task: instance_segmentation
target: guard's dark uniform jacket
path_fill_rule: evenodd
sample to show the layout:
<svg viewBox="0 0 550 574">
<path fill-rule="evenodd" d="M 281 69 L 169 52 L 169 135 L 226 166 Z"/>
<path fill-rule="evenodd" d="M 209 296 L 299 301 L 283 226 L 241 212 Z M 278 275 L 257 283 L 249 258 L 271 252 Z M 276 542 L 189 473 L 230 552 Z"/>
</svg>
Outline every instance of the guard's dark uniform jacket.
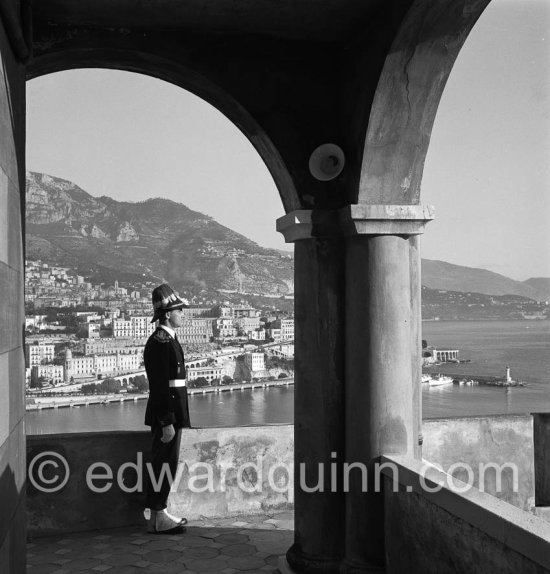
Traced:
<svg viewBox="0 0 550 574">
<path fill-rule="evenodd" d="M 186 387 L 169 387 L 169 381 L 176 379 L 186 379 L 186 372 L 184 362 L 184 353 L 178 341 L 162 328 L 158 327 L 148 340 L 144 350 L 144 358 L 145 368 L 149 382 L 149 396 L 145 416 L 145 424 L 154 427 L 161 427 L 173 424 L 175 428 L 190 427 L 190 422 Z"/>
</svg>

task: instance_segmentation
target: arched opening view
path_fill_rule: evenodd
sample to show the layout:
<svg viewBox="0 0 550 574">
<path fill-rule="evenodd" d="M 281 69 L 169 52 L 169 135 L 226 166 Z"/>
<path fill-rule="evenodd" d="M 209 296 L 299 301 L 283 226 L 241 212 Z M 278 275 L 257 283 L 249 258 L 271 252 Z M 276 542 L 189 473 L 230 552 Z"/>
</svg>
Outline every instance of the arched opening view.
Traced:
<svg viewBox="0 0 550 574">
<path fill-rule="evenodd" d="M 290 422 L 293 418 L 294 326 L 293 309 L 293 252 L 275 229 L 275 219 L 285 213 L 279 193 L 261 157 L 237 127 L 211 105 L 180 87 L 141 74 L 90 68 L 49 74 L 27 82 L 26 274 L 25 287 L 26 322 L 27 428 L 30 434 L 142 429 L 148 387 L 143 364 L 143 346 L 153 330 L 151 290 L 166 280 L 190 305 L 177 335 L 185 350 L 192 425 L 201 427 Z"/>
<path fill-rule="evenodd" d="M 486 9 L 467 40 L 455 64 L 439 106 L 429 148 L 422 185 L 422 201 L 436 205 L 436 219 L 428 226 L 423 241 L 422 287 L 423 306 L 423 418 L 540 412 L 550 411 L 550 269 L 548 225 L 550 218 L 550 169 L 547 159 L 550 152 L 549 81 L 550 56 L 546 34 L 550 20 L 548 6 L 541 2 L 520 3 L 496 1 Z"/>
</svg>

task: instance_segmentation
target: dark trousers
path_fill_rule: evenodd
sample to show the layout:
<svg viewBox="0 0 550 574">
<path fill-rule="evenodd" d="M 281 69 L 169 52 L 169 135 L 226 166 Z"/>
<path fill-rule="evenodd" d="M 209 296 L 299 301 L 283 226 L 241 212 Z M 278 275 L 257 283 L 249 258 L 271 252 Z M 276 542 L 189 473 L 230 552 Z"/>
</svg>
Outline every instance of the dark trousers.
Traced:
<svg viewBox="0 0 550 574">
<path fill-rule="evenodd" d="M 173 439 L 168 443 L 164 443 L 160 440 L 162 437 L 162 428 L 156 426 L 151 428 L 152 436 L 152 455 L 149 467 L 146 471 L 147 481 L 146 500 L 145 507 L 158 511 L 163 510 L 167 507 L 167 501 L 172 483 L 171 479 L 175 480 L 177 471 L 181 437 L 181 429 L 175 429 L 176 433 Z M 151 479 L 150 472 L 155 479 Z"/>
</svg>

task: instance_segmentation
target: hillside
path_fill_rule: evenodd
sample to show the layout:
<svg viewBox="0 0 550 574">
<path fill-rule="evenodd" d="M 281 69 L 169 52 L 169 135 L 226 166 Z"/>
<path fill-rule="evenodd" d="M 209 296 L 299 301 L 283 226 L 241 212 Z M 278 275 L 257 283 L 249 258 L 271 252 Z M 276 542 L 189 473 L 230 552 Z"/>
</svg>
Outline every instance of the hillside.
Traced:
<svg viewBox="0 0 550 574">
<path fill-rule="evenodd" d="M 507 320 L 530 319 L 546 319 L 550 314 L 550 308 L 544 303 L 540 303 L 529 298 L 517 295 L 489 295 L 472 292 L 463 292 L 431 289 L 423 285 L 422 290 L 422 320 Z"/>
<path fill-rule="evenodd" d="M 124 280 L 150 278 L 154 280 L 168 280 L 177 290 L 214 292 L 219 289 L 249 293 L 280 295 L 293 292 L 293 259 L 275 250 L 262 248 L 254 242 L 218 223 L 212 218 L 173 201 L 157 198 L 138 203 L 120 202 L 108 197 L 95 198 L 71 182 L 44 174 L 29 172 L 27 176 L 27 258 L 32 259 L 44 259 L 56 264 L 71 266 L 87 277 L 107 281 L 114 277 Z"/>
<path fill-rule="evenodd" d="M 281 296 L 293 292 L 293 259 L 289 253 L 262 247 L 240 234 L 219 224 L 212 218 L 173 201 L 156 198 L 137 203 L 117 201 L 109 197 L 93 197 L 72 182 L 44 174 L 29 172 L 27 176 L 27 258 L 41 259 L 63 266 L 70 266 L 95 282 L 113 283 L 115 279 L 125 282 L 136 280 L 168 281 L 181 292 L 212 294 L 220 290 L 253 295 Z M 450 264 L 442 261 L 422 260 L 422 284 L 429 289 L 497 296 L 510 295 L 539 300 L 550 300 L 550 278 L 535 278 L 520 282 L 486 270 Z"/>
<path fill-rule="evenodd" d="M 547 300 L 550 300 L 550 278 L 531 278 L 523 282 L 526 284 L 540 292 L 545 294 Z"/>
<path fill-rule="evenodd" d="M 550 279 L 530 280 L 523 282 L 517 281 L 487 270 L 456 265 L 441 261 L 422 259 L 422 284 L 432 289 L 439 289 L 452 291 L 471 292 L 492 295 L 517 295 L 537 300 L 550 300 L 550 289 L 544 289 L 544 280 L 550 283 Z"/>
</svg>

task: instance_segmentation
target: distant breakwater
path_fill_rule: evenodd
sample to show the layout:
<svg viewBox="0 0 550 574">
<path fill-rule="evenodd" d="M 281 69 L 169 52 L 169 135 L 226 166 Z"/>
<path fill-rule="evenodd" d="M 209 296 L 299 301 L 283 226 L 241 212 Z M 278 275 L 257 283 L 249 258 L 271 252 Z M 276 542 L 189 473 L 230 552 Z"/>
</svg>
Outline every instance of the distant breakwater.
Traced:
<svg viewBox="0 0 550 574">
<path fill-rule="evenodd" d="M 432 371 L 423 373 L 429 375 L 439 375 L 451 377 L 453 382 L 468 381 L 473 381 L 479 385 L 511 387 L 526 385 L 524 381 L 515 381 L 507 382 L 500 376 L 494 376 L 474 374 L 462 373 L 461 374 L 446 372 L 438 370 L 436 372 Z"/>
</svg>

